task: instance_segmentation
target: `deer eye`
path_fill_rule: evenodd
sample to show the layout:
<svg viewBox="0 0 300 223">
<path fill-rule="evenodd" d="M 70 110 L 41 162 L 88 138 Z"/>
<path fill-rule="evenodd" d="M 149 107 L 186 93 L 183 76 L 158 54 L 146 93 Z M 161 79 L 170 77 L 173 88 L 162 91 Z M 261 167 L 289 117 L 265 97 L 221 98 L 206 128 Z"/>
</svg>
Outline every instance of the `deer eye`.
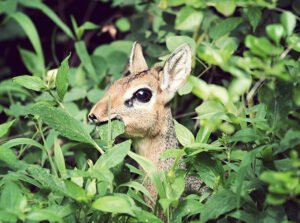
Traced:
<svg viewBox="0 0 300 223">
<path fill-rule="evenodd" d="M 146 88 L 143 88 L 138 90 L 134 93 L 133 97 L 137 99 L 139 101 L 144 103 L 149 102 L 152 96 L 152 94 L 151 90 L 150 90 Z"/>
</svg>

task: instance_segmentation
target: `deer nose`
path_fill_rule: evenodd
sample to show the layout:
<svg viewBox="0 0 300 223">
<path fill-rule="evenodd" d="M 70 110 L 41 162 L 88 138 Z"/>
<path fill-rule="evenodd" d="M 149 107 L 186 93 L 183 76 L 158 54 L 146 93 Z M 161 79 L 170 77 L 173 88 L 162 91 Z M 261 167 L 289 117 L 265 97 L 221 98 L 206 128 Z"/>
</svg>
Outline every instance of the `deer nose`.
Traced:
<svg viewBox="0 0 300 223">
<path fill-rule="evenodd" d="M 95 114 L 92 113 L 88 115 L 88 120 L 89 118 L 90 122 L 93 122 L 97 121 L 97 116 L 96 118 Z"/>
</svg>

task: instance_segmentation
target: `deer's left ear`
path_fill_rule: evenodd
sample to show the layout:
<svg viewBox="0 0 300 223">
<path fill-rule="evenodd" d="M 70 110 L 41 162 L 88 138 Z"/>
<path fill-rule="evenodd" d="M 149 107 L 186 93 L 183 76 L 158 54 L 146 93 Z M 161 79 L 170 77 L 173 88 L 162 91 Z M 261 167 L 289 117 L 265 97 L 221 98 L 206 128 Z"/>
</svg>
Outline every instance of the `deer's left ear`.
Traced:
<svg viewBox="0 0 300 223">
<path fill-rule="evenodd" d="M 129 66 L 129 70 L 131 74 L 135 74 L 141 72 L 145 70 L 148 70 L 148 66 L 143 55 L 142 48 L 140 44 L 136 42 L 134 42 L 131 53 L 130 57 Z"/>
<path fill-rule="evenodd" d="M 160 77 L 160 87 L 163 91 L 167 91 L 167 92 L 171 100 L 175 94 L 178 89 L 183 86 L 186 81 L 187 76 L 189 75 L 191 70 L 192 56 L 191 49 L 189 45 L 187 44 L 182 44 L 174 51 L 164 64 L 163 71 Z"/>
</svg>

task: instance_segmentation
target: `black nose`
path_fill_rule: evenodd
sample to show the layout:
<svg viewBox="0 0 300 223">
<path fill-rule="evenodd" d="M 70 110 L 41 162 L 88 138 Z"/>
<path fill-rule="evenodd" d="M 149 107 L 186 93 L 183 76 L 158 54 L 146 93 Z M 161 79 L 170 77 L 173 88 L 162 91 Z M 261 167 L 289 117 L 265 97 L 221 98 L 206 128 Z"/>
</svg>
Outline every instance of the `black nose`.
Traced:
<svg viewBox="0 0 300 223">
<path fill-rule="evenodd" d="M 88 117 L 88 118 L 91 122 L 95 122 L 97 119 L 97 117 L 92 113 L 93 114 L 89 114 Z"/>
</svg>

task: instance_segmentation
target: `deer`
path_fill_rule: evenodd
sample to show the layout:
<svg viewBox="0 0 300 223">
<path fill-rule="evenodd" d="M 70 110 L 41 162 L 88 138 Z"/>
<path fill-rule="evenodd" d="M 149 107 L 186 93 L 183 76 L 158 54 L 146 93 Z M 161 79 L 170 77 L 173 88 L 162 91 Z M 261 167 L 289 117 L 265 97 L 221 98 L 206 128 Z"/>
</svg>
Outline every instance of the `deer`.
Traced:
<svg viewBox="0 0 300 223">
<path fill-rule="evenodd" d="M 108 89 L 105 95 L 92 108 L 87 118 L 94 123 L 98 123 L 107 122 L 109 118 L 108 111 L 108 103 L 110 99 L 110 118 L 121 120 L 125 126 L 125 137 L 132 139 L 132 144 L 136 153 L 152 161 L 158 171 L 168 170 L 173 165 L 174 159 L 168 159 L 164 161 L 160 160 L 160 154 L 167 149 L 179 148 L 179 144 L 176 136 L 170 104 L 176 93 L 185 83 L 187 78 L 191 71 L 192 57 L 191 47 L 186 43 L 181 45 L 168 57 L 163 66 L 155 65 L 149 69 L 143 54 L 141 45 L 136 42 L 133 45 L 129 62 L 129 75 L 121 78 L 113 83 Z M 196 190 L 200 188 L 201 181 L 192 177 L 186 180 L 192 190 Z M 155 200 L 157 196 L 154 186 L 147 184 L 146 187 Z"/>
</svg>

